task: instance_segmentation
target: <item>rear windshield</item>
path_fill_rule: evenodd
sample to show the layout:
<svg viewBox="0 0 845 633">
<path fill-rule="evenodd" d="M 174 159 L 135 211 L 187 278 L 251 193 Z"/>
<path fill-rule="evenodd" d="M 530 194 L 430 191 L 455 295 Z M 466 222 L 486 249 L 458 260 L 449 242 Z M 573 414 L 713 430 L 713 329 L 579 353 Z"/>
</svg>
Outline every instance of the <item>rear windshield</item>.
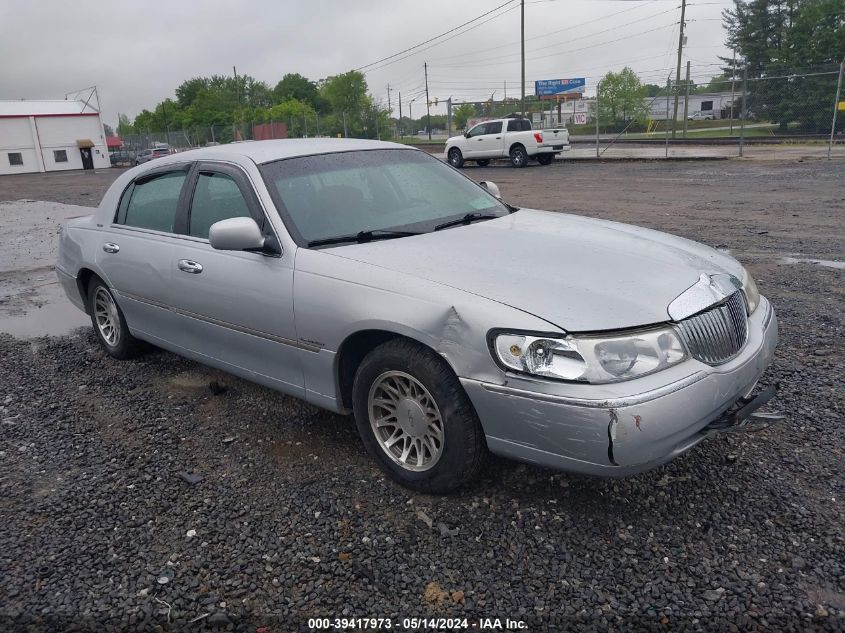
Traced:
<svg viewBox="0 0 845 633">
<path fill-rule="evenodd" d="M 528 131 L 532 129 L 530 121 L 526 119 L 514 119 L 507 122 L 508 123 L 507 131 Z"/>
</svg>

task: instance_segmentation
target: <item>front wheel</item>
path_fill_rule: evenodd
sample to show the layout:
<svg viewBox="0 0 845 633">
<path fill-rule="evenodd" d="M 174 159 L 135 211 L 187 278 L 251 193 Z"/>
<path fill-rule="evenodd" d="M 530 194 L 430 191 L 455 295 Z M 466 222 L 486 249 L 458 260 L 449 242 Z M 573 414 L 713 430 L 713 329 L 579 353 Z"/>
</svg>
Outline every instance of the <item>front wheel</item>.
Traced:
<svg viewBox="0 0 845 633">
<path fill-rule="evenodd" d="M 490 159 L 483 159 L 481 160 L 476 161 L 476 162 L 479 167 L 487 167 L 490 163 Z"/>
<path fill-rule="evenodd" d="M 549 153 L 539 154 L 537 158 L 539 164 L 544 166 L 549 165 L 554 161 L 554 155 Z"/>
<path fill-rule="evenodd" d="M 356 423 L 365 447 L 385 472 L 402 485 L 421 492 L 442 494 L 452 491 L 475 477 L 480 470 L 487 453 L 483 430 L 472 406 L 458 379 L 444 360 L 427 348 L 409 340 L 393 340 L 378 346 L 366 356 L 357 370 L 353 386 L 353 406 Z"/>
<path fill-rule="evenodd" d="M 449 150 L 447 157 L 449 164 L 453 166 L 454 168 L 459 169 L 463 166 L 464 160 L 461 151 L 457 148 L 453 148 Z"/>
<path fill-rule="evenodd" d="M 509 154 L 511 163 L 514 167 L 521 168 L 526 166 L 528 161 L 528 156 L 524 147 L 520 145 L 512 147 Z"/>
</svg>

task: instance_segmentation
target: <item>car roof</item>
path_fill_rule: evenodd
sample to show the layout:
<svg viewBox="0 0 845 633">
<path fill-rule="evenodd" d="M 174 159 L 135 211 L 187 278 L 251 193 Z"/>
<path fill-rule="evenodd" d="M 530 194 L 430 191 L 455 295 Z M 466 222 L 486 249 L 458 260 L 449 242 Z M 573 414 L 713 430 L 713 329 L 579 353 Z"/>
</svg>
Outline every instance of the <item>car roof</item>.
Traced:
<svg viewBox="0 0 845 633">
<path fill-rule="evenodd" d="M 192 160 L 230 160 L 235 157 L 248 158 L 257 164 L 261 164 L 283 159 L 309 155 L 361 150 L 382 149 L 400 149 L 420 151 L 402 144 L 362 139 L 322 138 L 292 139 L 238 142 L 184 151 L 171 156 L 177 161 Z"/>
</svg>

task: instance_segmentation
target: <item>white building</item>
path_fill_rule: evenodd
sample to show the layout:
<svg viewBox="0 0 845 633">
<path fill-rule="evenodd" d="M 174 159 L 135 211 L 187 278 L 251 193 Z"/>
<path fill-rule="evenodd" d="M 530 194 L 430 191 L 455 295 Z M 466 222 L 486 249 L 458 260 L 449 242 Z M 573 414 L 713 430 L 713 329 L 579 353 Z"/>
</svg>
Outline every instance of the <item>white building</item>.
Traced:
<svg viewBox="0 0 845 633">
<path fill-rule="evenodd" d="M 0 175 L 4 174 L 63 170 L 105 168 L 110 166 L 104 131 L 99 111 L 82 101 L 57 100 L 53 101 L 18 100 L 14 101 L 0 101 Z"/>
</svg>

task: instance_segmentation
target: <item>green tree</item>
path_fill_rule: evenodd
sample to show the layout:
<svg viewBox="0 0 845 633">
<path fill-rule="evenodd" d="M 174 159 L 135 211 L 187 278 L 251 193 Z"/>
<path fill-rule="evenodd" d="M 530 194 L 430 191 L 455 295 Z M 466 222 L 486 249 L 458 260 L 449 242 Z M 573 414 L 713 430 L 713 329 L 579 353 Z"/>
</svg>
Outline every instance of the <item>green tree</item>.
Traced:
<svg viewBox="0 0 845 633">
<path fill-rule="evenodd" d="M 328 131 L 333 134 L 346 132 L 348 136 L 355 137 L 374 138 L 388 135 L 388 118 L 386 110 L 375 104 L 368 92 L 368 88 L 364 75 L 356 70 L 342 74 L 328 77 L 321 82 L 319 87 L 320 95 L 325 102 L 328 112 L 334 116 L 329 120 L 334 121 L 334 127 Z"/>
<path fill-rule="evenodd" d="M 836 70 L 845 53 L 845 3 L 841 0 L 734 0 L 734 7 L 723 11 L 723 21 L 727 34 L 726 45 L 737 51 L 737 62 L 724 58 L 726 77 L 740 77 L 745 69 L 749 76 L 747 108 L 755 117 L 779 123 L 783 130 L 789 123 L 797 123 L 806 131 L 816 132 L 829 130 L 832 103 L 836 87 Z"/>
<path fill-rule="evenodd" d="M 304 136 L 307 127 L 309 135 L 314 135 L 318 134 L 316 112 L 312 105 L 294 98 L 290 98 L 279 103 L 266 110 L 263 122 L 276 121 L 284 122 L 288 127 L 288 133 L 290 137 L 299 137 Z"/>
<path fill-rule="evenodd" d="M 476 109 L 474 104 L 465 103 L 456 107 L 453 111 L 453 119 L 456 129 L 461 130 L 465 129 L 468 120 L 476 115 Z"/>
<path fill-rule="evenodd" d="M 135 128 L 130 121 L 127 115 L 121 113 L 118 117 L 118 122 L 117 131 L 118 135 L 122 137 L 136 134 L 137 132 Z"/>
<path fill-rule="evenodd" d="M 275 104 L 291 99 L 310 104 L 314 110 L 320 109 L 320 100 L 317 84 L 298 73 L 288 73 L 277 83 L 272 92 Z"/>
<path fill-rule="evenodd" d="M 646 92 L 639 79 L 631 68 L 625 67 L 618 73 L 608 72 L 601 81 L 598 88 L 599 114 L 601 121 L 607 123 L 627 122 L 633 120 L 643 120 L 647 118 L 649 110 L 645 100 Z"/>
</svg>

